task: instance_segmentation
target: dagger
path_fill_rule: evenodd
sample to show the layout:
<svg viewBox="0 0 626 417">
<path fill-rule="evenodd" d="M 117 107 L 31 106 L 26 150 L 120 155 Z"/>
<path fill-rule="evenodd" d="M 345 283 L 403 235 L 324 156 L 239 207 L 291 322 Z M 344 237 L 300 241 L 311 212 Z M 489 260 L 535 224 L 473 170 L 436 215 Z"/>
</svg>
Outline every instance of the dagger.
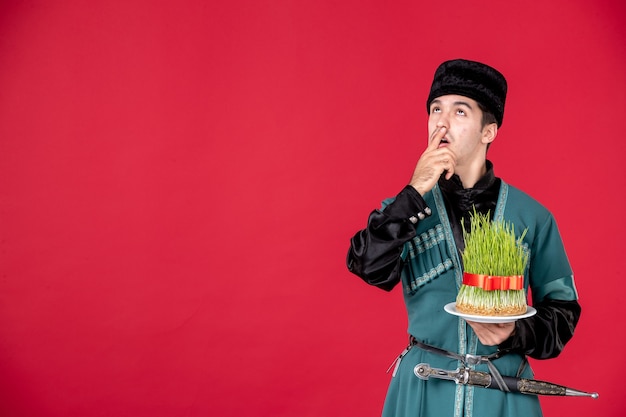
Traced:
<svg viewBox="0 0 626 417">
<path fill-rule="evenodd" d="M 458 384 L 475 386 L 494 389 L 500 389 L 493 379 L 490 373 L 478 371 L 465 367 L 460 367 L 453 371 L 430 367 L 430 365 L 425 363 L 420 363 L 414 369 L 414 374 L 421 379 L 427 380 L 431 377 L 439 379 L 450 380 Z M 590 393 L 543 381 L 538 380 L 506 376 L 502 376 L 503 381 L 510 392 L 517 392 L 532 395 L 571 396 L 590 397 L 596 400 L 600 395 L 596 392 Z"/>
</svg>

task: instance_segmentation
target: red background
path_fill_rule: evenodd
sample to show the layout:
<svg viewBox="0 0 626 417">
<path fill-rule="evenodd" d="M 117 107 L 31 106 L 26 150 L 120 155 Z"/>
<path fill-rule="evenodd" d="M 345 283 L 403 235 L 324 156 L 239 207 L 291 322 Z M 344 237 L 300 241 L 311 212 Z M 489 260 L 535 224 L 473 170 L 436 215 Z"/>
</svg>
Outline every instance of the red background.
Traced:
<svg viewBox="0 0 626 417">
<path fill-rule="evenodd" d="M 600 393 L 599 401 L 583 398 L 542 398 L 546 416 L 623 416 L 626 406 L 621 375 L 626 364 L 621 260 L 624 246 L 624 142 L 626 5 L 620 0 L 500 1 L 428 3 L 401 1 L 124 1 L 2 1 L 0 14 L 0 416 L 379 416 L 389 377 L 384 370 L 406 343 L 406 321 L 399 289 L 389 294 L 367 286 L 344 269 L 349 237 L 364 225 L 370 211 L 405 185 L 426 142 L 425 100 L 435 67 L 445 59 L 462 57 L 490 62 L 507 76 L 510 87 L 504 124 L 490 154 L 498 175 L 540 199 L 557 217 L 577 279 L 584 313 L 574 339 L 558 359 L 534 363 L 537 377 Z"/>
</svg>

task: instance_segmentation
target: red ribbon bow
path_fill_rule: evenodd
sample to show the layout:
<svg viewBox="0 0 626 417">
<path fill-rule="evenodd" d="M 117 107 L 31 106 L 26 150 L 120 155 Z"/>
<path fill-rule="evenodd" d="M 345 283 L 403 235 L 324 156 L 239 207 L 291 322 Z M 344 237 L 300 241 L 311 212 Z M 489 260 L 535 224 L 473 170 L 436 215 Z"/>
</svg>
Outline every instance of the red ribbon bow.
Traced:
<svg viewBox="0 0 626 417">
<path fill-rule="evenodd" d="M 523 275 L 509 276 L 494 276 L 478 274 L 464 273 L 463 276 L 463 284 L 470 286 L 479 287 L 486 291 L 499 290 L 519 290 L 523 289 Z"/>
</svg>

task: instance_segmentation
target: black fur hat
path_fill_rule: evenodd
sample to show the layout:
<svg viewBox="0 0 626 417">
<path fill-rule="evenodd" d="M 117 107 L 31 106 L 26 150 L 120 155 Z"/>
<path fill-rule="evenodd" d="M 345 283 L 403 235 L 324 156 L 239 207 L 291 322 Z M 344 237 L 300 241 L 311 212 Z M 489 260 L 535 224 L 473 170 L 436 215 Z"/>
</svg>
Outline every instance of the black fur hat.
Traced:
<svg viewBox="0 0 626 417">
<path fill-rule="evenodd" d="M 438 97 L 449 94 L 456 94 L 471 98 L 481 104 L 493 113 L 497 121 L 498 127 L 502 125 L 507 88 L 506 80 L 500 72 L 489 66 L 478 62 L 460 59 L 443 62 L 436 70 L 427 103 L 427 111 L 430 111 L 430 103 Z"/>
</svg>

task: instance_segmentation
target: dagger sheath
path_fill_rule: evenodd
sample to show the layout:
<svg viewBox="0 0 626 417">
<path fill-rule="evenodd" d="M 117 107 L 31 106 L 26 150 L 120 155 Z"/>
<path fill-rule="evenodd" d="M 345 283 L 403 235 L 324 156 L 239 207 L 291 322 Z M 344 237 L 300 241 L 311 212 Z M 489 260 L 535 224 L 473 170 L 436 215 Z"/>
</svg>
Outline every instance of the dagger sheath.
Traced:
<svg viewBox="0 0 626 417">
<path fill-rule="evenodd" d="M 423 363 L 417 365 L 414 370 L 415 375 L 422 379 L 427 379 L 430 377 L 454 381 L 458 384 L 468 385 L 492 389 L 504 390 L 497 385 L 497 383 L 491 374 L 487 372 L 477 371 L 466 367 L 462 367 L 452 371 L 435 368 L 430 367 L 428 364 Z M 584 396 L 596 399 L 600 396 L 596 393 L 590 393 L 577 390 L 553 383 L 538 380 L 505 376 L 501 377 L 509 392 L 515 392 L 532 395 L 567 396 Z"/>
<path fill-rule="evenodd" d="M 510 392 L 518 392 L 526 394 L 562 396 L 566 395 L 567 388 L 557 384 L 536 380 L 506 376 L 501 376 L 504 382 Z M 466 369 L 467 375 L 467 384 L 487 388 L 500 389 L 489 373 Z"/>
</svg>

